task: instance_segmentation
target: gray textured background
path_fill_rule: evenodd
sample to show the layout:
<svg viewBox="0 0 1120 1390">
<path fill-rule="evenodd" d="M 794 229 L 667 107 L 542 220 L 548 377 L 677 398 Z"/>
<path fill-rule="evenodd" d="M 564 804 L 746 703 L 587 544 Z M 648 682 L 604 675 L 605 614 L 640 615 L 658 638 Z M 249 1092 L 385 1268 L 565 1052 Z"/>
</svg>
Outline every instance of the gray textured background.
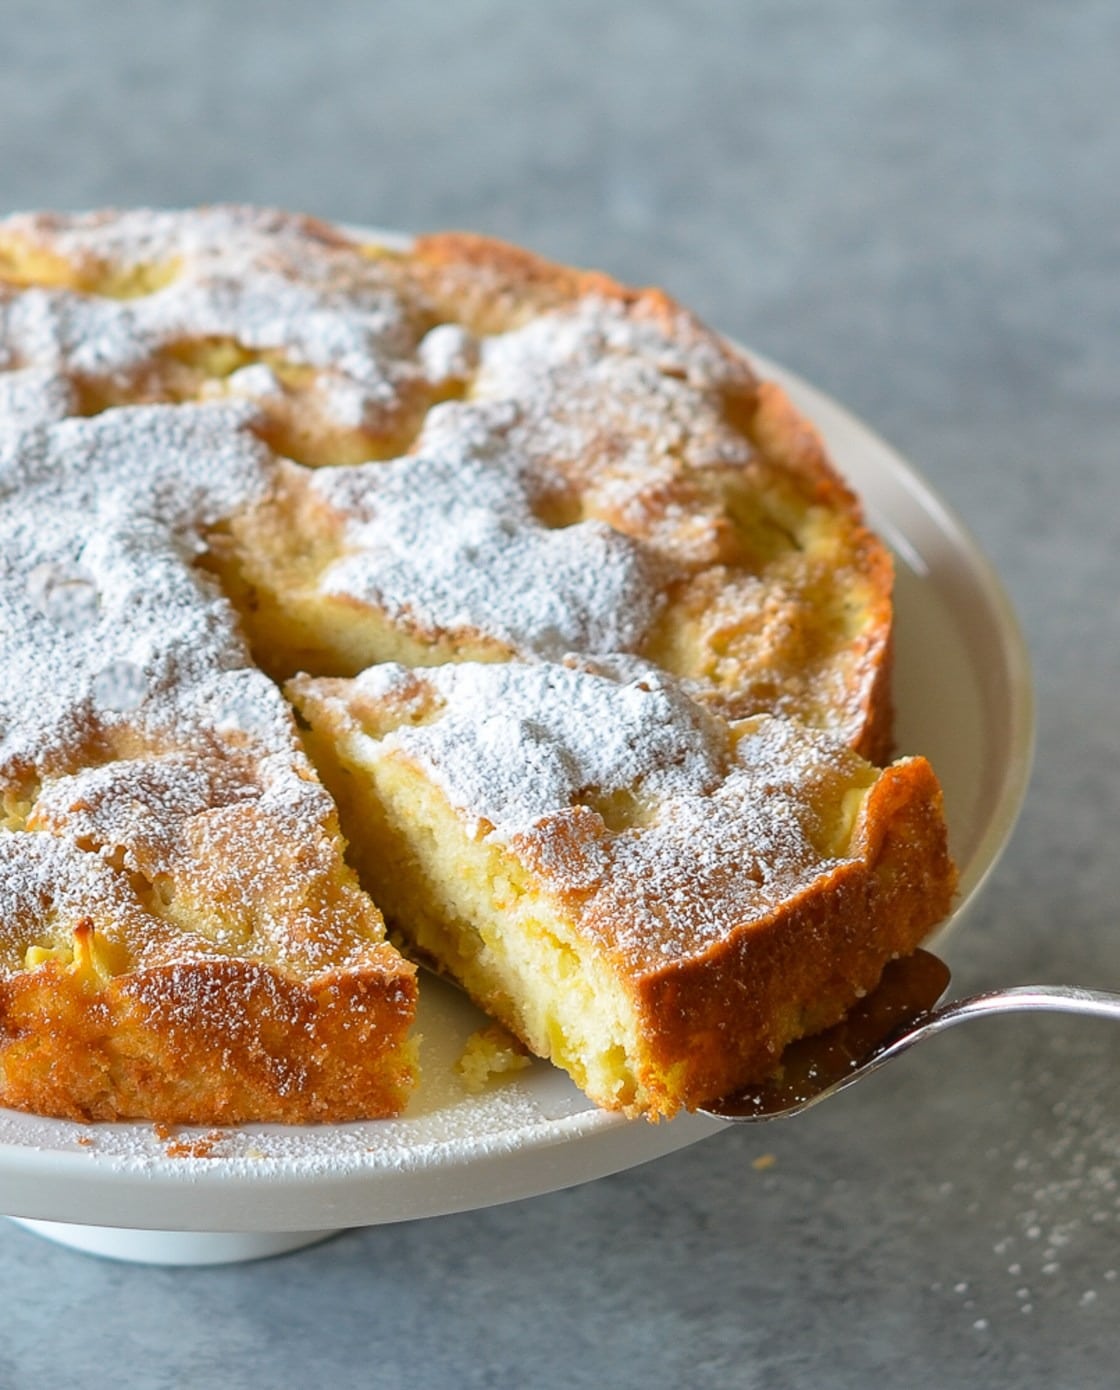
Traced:
<svg viewBox="0 0 1120 1390">
<path fill-rule="evenodd" d="M 1014 841 L 953 957 L 963 988 L 1037 978 L 1120 986 L 1120 854 L 1118 430 L 1120 13 L 1111 1 L 945 0 L 921 6 L 886 0 L 524 5 L 511 0 L 434 3 L 26 3 L 0 0 L 0 167 L 6 208 L 244 199 L 406 229 L 470 226 L 674 291 L 712 320 L 837 394 L 909 455 L 979 535 L 1017 603 L 1036 660 L 1041 738 L 1033 789 Z M 635 1172 L 512 1207 L 350 1234 L 314 1250 L 250 1267 L 151 1271 L 71 1255 L 7 1225 L 0 1230 L 0 1386 L 403 1386 L 864 1387 L 1088 1387 L 1116 1385 L 1120 1294 L 1120 1105 L 1115 1086 L 1118 1035 L 1102 1023 L 1012 1019 L 956 1034 L 844 1099 L 779 1129 L 731 1132 Z"/>
</svg>

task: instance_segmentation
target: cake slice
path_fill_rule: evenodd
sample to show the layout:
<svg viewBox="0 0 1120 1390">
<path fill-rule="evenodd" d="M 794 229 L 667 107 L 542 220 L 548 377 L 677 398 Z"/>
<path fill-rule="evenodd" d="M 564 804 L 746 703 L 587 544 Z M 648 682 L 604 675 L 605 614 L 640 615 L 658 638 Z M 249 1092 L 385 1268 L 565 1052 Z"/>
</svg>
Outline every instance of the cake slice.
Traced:
<svg viewBox="0 0 1120 1390">
<path fill-rule="evenodd" d="M 309 726 L 308 747 L 335 797 L 359 872 L 407 947 L 449 974 L 534 1052 L 564 1068 L 598 1105 L 659 1118 L 693 1107 L 770 1072 L 789 1041 L 831 1025 L 876 982 L 886 961 L 913 949 L 948 910 L 954 887 L 938 783 L 923 758 L 907 758 L 881 772 L 834 737 L 768 715 L 727 723 L 690 698 L 675 681 L 638 662 L 597 664 L 573 659 L 566 663 L 455 664 L 424 671 L 385 664 L 348 679 L 298 677 L 287 690 Z"/>
<path fill-rule="evenodd" d="M 147 1119 L 168 1124 L 341 1121 L 398 1114 L 415 1080 L 415 1045 L 407 1036 L 415 1008 L 415 972 L 384 939 L 383 921 L 345 864 L 333 809 L 310 770 L 274 757 L 255 769 L 249 760 L 150 750 L 51 780 L 38 793 L 22 826 L 0 835 L 0 1095 L 5 1106 L 79 1120 Z"/>
</svg>

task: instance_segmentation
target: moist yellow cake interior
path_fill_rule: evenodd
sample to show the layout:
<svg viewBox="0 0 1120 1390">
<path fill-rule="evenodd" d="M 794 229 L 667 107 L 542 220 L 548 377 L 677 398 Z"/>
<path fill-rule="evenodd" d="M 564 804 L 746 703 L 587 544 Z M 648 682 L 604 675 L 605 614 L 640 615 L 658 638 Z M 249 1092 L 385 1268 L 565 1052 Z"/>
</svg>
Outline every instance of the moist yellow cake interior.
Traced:
<svg viewBox="0 0 1120 1390">
<path fill-rule="evenodd" d="M 484 1009 L 501 1019 L 538 1054 L 568 1071 L 576 1083 L 606 1104 L 633 1106 L 639 1089 L 632 1062 L 641 1055 L 641 1030 L 621 982 L 573 932 L 559 905 L 533 885 L 517 857 L 499 845 L 471 838 L 441 793 L 407 761 L 379 755 L 376 741 L 359 733 L 339 738 L 310 734 L 309 747 L 349 825 L 361 831 L 352 839 L 352 854 L 361 874 L 391 920 L 407 924 L 407 948 L 457 979 Z"/>
</svg>

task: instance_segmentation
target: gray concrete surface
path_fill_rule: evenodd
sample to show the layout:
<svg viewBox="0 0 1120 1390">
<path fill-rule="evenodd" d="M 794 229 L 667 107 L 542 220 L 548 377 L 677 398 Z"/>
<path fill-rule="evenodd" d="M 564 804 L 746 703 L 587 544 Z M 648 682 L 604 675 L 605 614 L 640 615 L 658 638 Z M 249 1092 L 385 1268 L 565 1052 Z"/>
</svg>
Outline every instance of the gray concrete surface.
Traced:
<svg viewBox="0 0 1120 1390">
<path fill-rule="evenodd" d="M 1035 978 L 1120 986 L 1120 735 L 1117 718 L 1120 677 L 1120 219 L 1115 215 L 1120 139 L 1120 11 L 1106 0 L 895 3 L 891 0 L 520 4 L 512 0 L 226 3 L 4 3 L 0 3 L 0 197 L 7 208 L 241 199 L 406 228 L 472 226 L 675 291 L 712 320 L 837 394 L 909 455 L 977 533 L 1017 603 L 1036 661 L 1040 724 L 1036 775 L 1017 834 L 953 956 L 964 989 Z M 15 1390 L 84 1384 L 113 1386 L 766 1387 L 1105 1387 L 1120 1381 L 1120 1036 L 1100 1023 L 1031 1019 L 964 1030 L 848 1097 L 779 1129 L 731 1132 L 641 1169 L 533 1201 L 438 1220 L 358 1231 L 294 1256 L 223 1270 L 151 1270 L 96 1261 L 0 1226 L 0 1385 Z"/>
</svg>

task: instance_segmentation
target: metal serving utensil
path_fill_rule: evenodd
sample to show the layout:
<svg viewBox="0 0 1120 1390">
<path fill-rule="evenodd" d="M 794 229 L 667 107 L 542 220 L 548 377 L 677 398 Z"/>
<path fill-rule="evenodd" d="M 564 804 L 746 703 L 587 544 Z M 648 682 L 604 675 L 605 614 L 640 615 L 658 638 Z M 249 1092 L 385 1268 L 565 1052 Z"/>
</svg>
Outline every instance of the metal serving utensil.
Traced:
<svg viewBox="0 0 1120 1390">
<path fill-rule="evenodd" d="M 950 970 L 936 957 L 920 949 L 914 955 L 889 963 L 879 986 L 856 1006 L 842 1022 L 824 1033 L 800 1040 L 786 1049 L 774 1077 L 709 1103 L 700 1113 L 737 1122 L 758 1122 L 794 1115 L 868 1076 L 919 1043 L 970 1019 L 1011 1012 L 1055 1011 L 1120 1020 L 1120 993 L 1056 986 L 1023 986 L 996 990 L 937 1005 L 950 981 Z"/>
</svg>

